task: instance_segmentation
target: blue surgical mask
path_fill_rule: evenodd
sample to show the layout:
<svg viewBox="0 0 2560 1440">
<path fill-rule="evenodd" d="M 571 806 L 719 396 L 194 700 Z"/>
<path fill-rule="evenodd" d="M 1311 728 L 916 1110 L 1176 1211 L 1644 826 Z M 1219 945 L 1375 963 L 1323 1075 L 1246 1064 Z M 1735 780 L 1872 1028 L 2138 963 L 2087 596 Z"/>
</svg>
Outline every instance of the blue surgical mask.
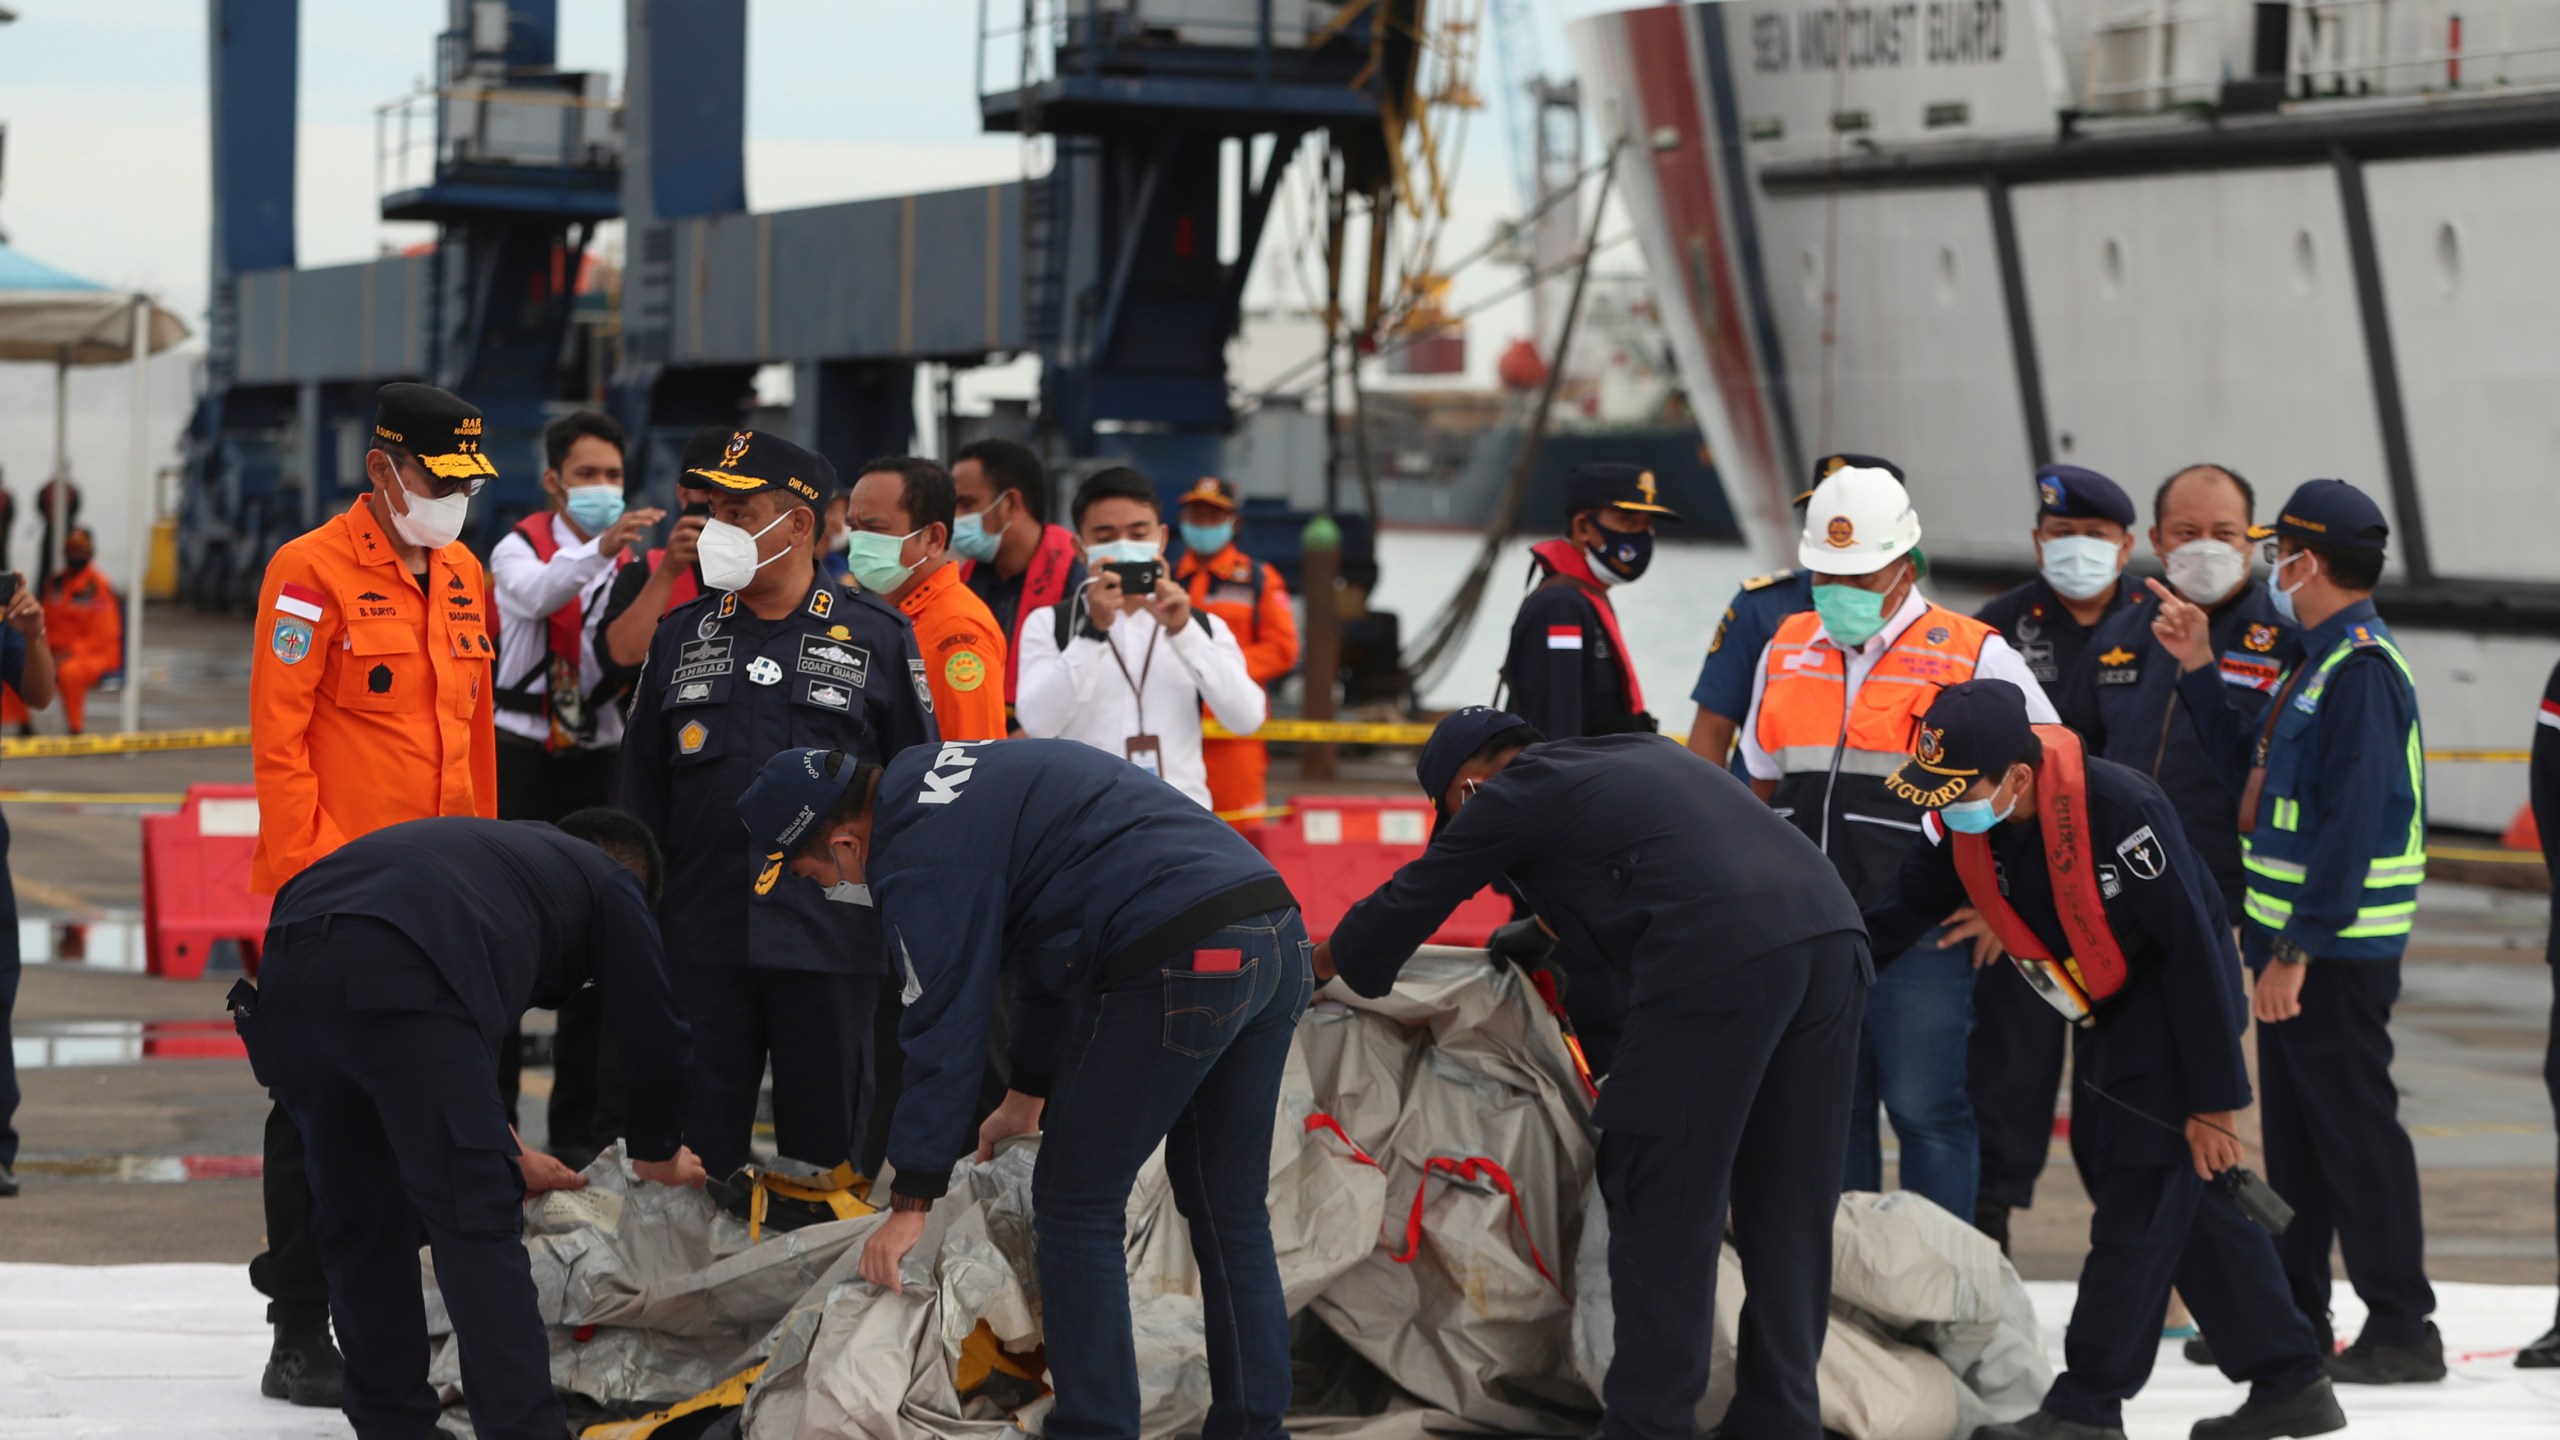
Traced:
<svg viewBox="0 0 2560 1440">
<path fill-rule="evenodd" d="M 1116 540 L 1088 546 L 1085 553 L 1089 566 L 1098 567 L 1111 563 L 1141 563 L 1158 559 L 1160 552 L 1156 542 L 1147 540 Z"/>
<path fill-rule="evenodd" d="M 2267 586 L 2274 608 L 2285 621 L 2292 624 L 2299 624 L 2293 595 L 2310 581 L 2308 576 L 2300 583 L 2288 589 L 2281 583 L 2285 569 L 2308 555 L 2309 551 L 2298 551 L 2276 563 L 2267 578 Z"/>
<path fill-rule="evenodd" d="M 1883 607 L 1885 596 L 1850 584 L 1818 584 L 1812 587 L 1815 608 L 1829 637 L 1843 648 L 1854 649 L 1872 639 L 1883 627 L 1885 620 Z"/>
<path fill-rule="evenodd" d="M 1229 520 L 1205 526 L 1184 521 L 1180 526 L 1180 532 L 1188 550 L 1204 559 L 1215 555 L 1224 550 L 1233 540 L 1237 522 Z"/>
<path fill-rule="evenodd" d="M 1943 823 L 1950 829 L 1959 833 L 1974 834 L 1986 833 L 2007 820 L 2015 808 L 2016 798 L 1995 811 L 1992 796 L 1978 799 L 1953 802 L 1941 808 L 1939 814 Z"/>
<path fill-rule="evenodd" d="M 2094 599 L 2116 581 L 2122 567 L 2122 549 L 2117 543 L 2096 536 L 2066 535 L 2042 540 L 2040 574 L 2057 593 L 2068 600 L 2082 601 Z"/>
<path fill-rule="evenodd" d="M 957 517 L 952 529 L 951 550 L 967 560 L 982 563 L 992 562 L 997 556 L 1002 538 L 1002 531 L 991 533 L 984 528 L 987 516 L 995 507 L 991 504 L 987 509 Z M 1000 495 L 995 503 L 1003 503 Z"/>
<path fill-rule="evenodd" d="M 566 492 L 565 507 L 569 520 L 589 537 L 597 536 L 615 523 L 626 509 L 626 499 L 621 487 L 613 485 L 575 487 Z"/>
</svg>

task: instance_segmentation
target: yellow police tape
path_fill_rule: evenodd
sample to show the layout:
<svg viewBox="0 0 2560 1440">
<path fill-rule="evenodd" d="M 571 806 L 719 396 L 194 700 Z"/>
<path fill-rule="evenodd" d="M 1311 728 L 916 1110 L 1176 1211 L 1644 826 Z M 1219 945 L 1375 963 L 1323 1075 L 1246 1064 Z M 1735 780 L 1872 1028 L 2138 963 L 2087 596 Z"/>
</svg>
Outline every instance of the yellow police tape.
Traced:
<svg viewBox="0 0 2560 1440">
<path fill-rule="evenodd" d="M 1270 719 L 1249 738 L 1273 742 L 1362 744 L 1419 746 L 1428 740 L 1435 726 L 1425 723 L 1333 721 Z M 1204 737 L 1212 739 L 1241 738 L 1214 720 L 1204 720 Z"/>
<path fill-rule="evenodd" d="M 0 758 L 23 759 L 137 753 L 247 746 L 251 740 L 248 726 L 222 728 L 109 734 L 10 737 L 0 740 Z"/>
</svg>

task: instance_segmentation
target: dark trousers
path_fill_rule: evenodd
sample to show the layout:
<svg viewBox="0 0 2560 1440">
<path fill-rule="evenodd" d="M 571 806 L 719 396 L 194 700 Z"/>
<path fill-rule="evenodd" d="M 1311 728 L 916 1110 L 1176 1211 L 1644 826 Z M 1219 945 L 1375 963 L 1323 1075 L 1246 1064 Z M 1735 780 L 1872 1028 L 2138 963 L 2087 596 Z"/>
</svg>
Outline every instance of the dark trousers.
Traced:
<svg viewBox="0 0 2560 1440">
<path fill-rule="evenodd" d="M 23 969 L 13 882 L 8 869 L 9 830 L 4 817 L 0 817 L 0 1167 L 15 1166 L 20 1142 L 12 1121 L 22 1098 L 11 1043 L 13 1009 Z M 5 542 L 0 540 L 0 553 L 5 553 Z"/>
<path fill-rule="evenodd" d="M 825 1169 L 854 1158 L 860 1146 L 870 1093 L 874 1012 L 887 982 L 875 976 L 680 964 L 670 967 L 676 995 L 694 1033 L 691 1093 L 684 1138 L 713 1176 L 724 1176 L 750 1162 L 754 1122 L 767 1063 L 772 1067 L 775 1144 L 780 1155 Z"/>
<path fill-rule="evenodd" d="M 2101 1155 L 2084 1159 L 2079 1170 L 2094 1204 L 2091 1240 L 2065 1342 L 2066 1367 L 2043 1400 L 2043 1410 L 2081 1424 L 2121 1429 L 2121 1403 L 2140 1391 L 2152 1372 L 2173 1284 L 2213 1343 L 2215 1363 L 2230 1380 L 2251 1385 L 2252 1400 L 2271 1403 L 2291 1396 L 2321 1377 L 2324 1365 L 2310 1324 L 2294 1302 L 2271 1237 L 2195 1174 L 2192 1165 L 2142 1166 L 2112 1164 Z"/>
<path fill-rule="evenodd" d="M 2546 1087 L 2556 1118 L 2560 1118 L 2560 969 L 2554 969 L 2554 996 L 2550 1021 L 2547 1030 L 2544 1076 Z M 2555 1234 L 2560 1234 L 2560 1180 L 2555 1180 Z"/>
<path fill-rule="evenodd" d="M 2370 1312 L 2362 1337 L 2384 1344 L 2418 1344 L 2436 1301 L 2424 1271 L 2420 1186 L 2412 1143 L 2397 1116 L 2398 1093 L 2388 1070 L 2395 1051 L 2387 1027 L 2402 981 L 2399 961 L 2315 961 L 2309 968 L 2295 1019 L 2257 1027 L 2268 1181 L 2297 1211 L 2278 1248 L 2298 1306 L 2311 1317 L 2330 1313 L 2332 1240 L 2342 1252 L 2350 1282 Z"/>
<path fill-rule="evenodd" d="M 1617 1064 L 1601 1096 L 1599 1178 L 1610 1227 L 1608 1258 L 1617 1348 L 1604 1382 L 1602 1435 L 1620 1440 L 1691 1440 L 1708 1382 L 1718 1266 L 1728 1204 L 1747 1289 L 1737 1340 L 1736 1393 L 1724 1422 L 1730 1433 L 1762 1440 L 1817 1440 L 1821 1433 L 1815 1369 L 1827 1332 L 1832 1256 L 1831 1243 L 1869 968 L 1863 934 L 1831 935 L 1785 949 L 1633 1010 Z"/>
<path fill-rule="evenodd" d="M 1975 971 L 1974 1026 L 1968 1053 L 1968 1087 L 1977 1122 L 1980 1150 L 1978 1198 L 2018 1209 L 2029 1208 L 2049 1155 L 2070 1025 L 2024 981 L 2006 959 Z"/>
<path fill-rule="evenodd" d="M 550 1380 L 548 1342 L 521 1237 L 523 1182 L 497 1092 L 496 1050 L 421 951 L 394 927 L 368 919 L 337 917 L 278 929 L 263 957 L 256 1010 L 239 1025 L 261 1078 L 271 1085 L 305 1139 L 313 1204 L 312 1223 L 346 1365 L 343 1409 L 363 1440 L 423 1440 L 436 1434 L 441 1407 L 427 1379 L 429 1346 L 416 1248 L 423 1228 L 458 1344 L 466 1400 L 476 1433 L 492 1440 L 563 1435 L 566 1417 Z"/>
<path fill-rule="evenodd" d="M 1851 1104 L 1843 1183 L 1848 1190 L 1881 1191 L 1883 1168 L 1879 1104 L 1900 1142 L 1899 1179 L 1901 1189 L 1922 1195 L 1968 1223 L 1974 1218 L 1981 1166 L 1978 1129 L 1966 1079 L 1976 979 L 1965 947 L 1939 948 L 1940 931 L 1934 929 L 1882 972 L 1866 999 L 1862 1040 Z"/>
<path fill-rule="evenodd" d="M 1238 970 L 1196 974 L 1188 956 L 1101 993 L 1078 1007 L 1063 1065 L 1043 1113 L 1043 1140 L 1034 1178 L 1034 1218 L 1048 1360 L 1058 1401 L 1043 1430 L 1053 1440 L 1137 1440 L 1140 1398 L 1124 1252 L 1125 1210 L 1135 1177 L 1161 1142 L 1176 1206 L 1186 1219 L 1202 1281 L 1211 1403 L 1202 1433 L 1211 1440 L 1280 1440 L 1292 1389 L 1288 1322 L 1268 1218 L 1268 1167 L 1283 1067 L 1300 1017 L 1312 998 L 1311 946 L 1295 908 L 1260 915 L 1202 938 L 1200 948 L 1241 951 Z"/>
<path fill-rule="evenodd" d="M 548 1151 L 579 1169 L 620 1136 L 624 1115 L 617 1053 L 605 1028 L 601 999 L 591 987 L 567 998 L 556 1013 L 553 1087 L 546 1109 Z M 500 818 L 557 821 L 579 810 L 608 803 L 618 749 L 572 749 L 555 752 L 516 736 L 500 734 L 497 750 Z M 521 1032 L 511 1035 L 499 1058 L 502 1101 L 511 1119 L 518 1114 Z"/>
</svg>

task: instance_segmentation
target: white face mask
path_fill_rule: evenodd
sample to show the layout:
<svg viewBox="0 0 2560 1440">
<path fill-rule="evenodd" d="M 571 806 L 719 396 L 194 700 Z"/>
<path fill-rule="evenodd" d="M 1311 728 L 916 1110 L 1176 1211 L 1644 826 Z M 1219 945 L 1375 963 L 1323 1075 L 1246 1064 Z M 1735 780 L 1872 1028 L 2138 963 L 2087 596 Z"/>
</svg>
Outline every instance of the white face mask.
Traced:
<svg viewBox="0 0 2560 1440">
<path fill-rule="evenodd" d="M 2169 583 L 2186 599 L 2201 606 L 2212 606 L 2226 600 L 2245 582 L 2250 566 L 2249 553 L 2218 539 L 2200 538 L 2177 547 L 2163 559 Z"/>
<path fill-rule="evenodd" d="M 2069 600 L 2094 599 L 2114 583 L 2121 568 L 2121 547 L 2116 543 L 2096 536 L 2068 535 L 2042 540 L 2041 574 L 2057 593 Z"/>
<path fill-rule="evenodd" d="M 868 883 L 850 881 L 842 879 L 843 871 L 841 862 L 837 862 L 839 881 L 823 888 L 824 898 L 832 902 L 868 907 L 874 904 Z"/>
<path fill-rule="evenodd" d="M 750 533 L 736 525 L 716 519 L 706 522 L 697 539 L 697 552 L 702 582 L 707 588 L 720 591 L 738 591 L 748 585 L 763 566 L 781 557 L 784 552 L 759 559 L 756 541 L 790 518 L 788 509 L 760 531 Z"/>
<path fill-rule="evenodd" d="M 385 508 L 390 510 L 393 528 L 405 542 L 429 550 L 436 550 L 454 542 L 461 533 L 467 518 L 470 498 L 466 492 L 435 498 L 422 497 L 412 492 L 404 495 L 407 506 L 405 514 L 385 503 Z"/>
</svg>

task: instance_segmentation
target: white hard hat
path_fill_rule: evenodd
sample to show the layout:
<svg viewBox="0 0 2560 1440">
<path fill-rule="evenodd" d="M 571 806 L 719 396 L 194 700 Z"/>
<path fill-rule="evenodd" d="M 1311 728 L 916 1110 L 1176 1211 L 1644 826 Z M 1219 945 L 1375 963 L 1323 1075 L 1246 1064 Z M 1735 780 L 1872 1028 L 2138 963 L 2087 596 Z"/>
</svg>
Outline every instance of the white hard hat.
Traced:
<svg viewBox="0 0 2560 1440">
<path fill-rule="evenodd" d="M 1798 558 L 1803 568 L 1820 575 L 1863 575 L 1873 573 L 1917 548 L 1922 529 L 1903 484 L 1883 469 L 1849 467 L 1831 473 L 1814 490 L 1807 505 Z"/>
</svg>

